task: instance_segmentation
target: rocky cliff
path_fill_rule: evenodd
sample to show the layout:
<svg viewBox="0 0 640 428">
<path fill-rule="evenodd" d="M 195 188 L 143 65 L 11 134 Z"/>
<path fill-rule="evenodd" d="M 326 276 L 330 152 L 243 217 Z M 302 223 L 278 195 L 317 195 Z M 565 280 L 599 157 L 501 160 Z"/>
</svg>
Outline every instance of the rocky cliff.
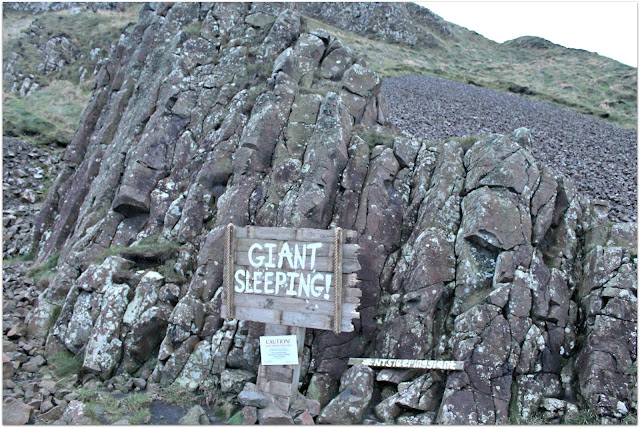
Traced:
<svg viewBox="0 0 640 428">
<path fill-rule="evenodd" d="M 74 138 L 65 151 L 59 173 L 33 232 L 38 262 L 56 261 L 55 275 L 27 319 L 28 335 L 46 340 L 46 356 L 68 353 L 81 357 L 82 371 L 106 387 L 113 376 L 138 378 L 146 369 L 148 385 L 173 386 L 215 395 L 252 408 L 260 422 L 316 416 L 323 423 L 393 422 L 398 423 L 500 423 L 535 420 L 568 422 L 589 410 L 600 421 L 616 422 L 636 413 L 637 260 L 635 223 L 608 223 L 606 207 L 577 193 L 571 180 L 532 159 L 530 133 L 522 127 L 509 136 L 492 134 L 473 141 L 434 143 L 398 134 L 388 125 L 386 103 L 380 95 L 381 81 L 355 52 L 322 30 L 308 31 L 298 12 L 271 3 L 145 4 L 137 25 L 126 33 L 98 74 L 95 88 Z M 285 414 L 272 417 L 273 409 L 260 400 L 249 400 L 259 361 L 257 350 L 262 324 L 220 319 L 225 225 L 247 225 L 353 229 L 359 234 L 362 295 L 359 319 L 352 334 L 307 330 L 300 391 L 305 395 Z M 463 372 L 347 367 L 348 357 L 464 360 Z"/>
</svg>

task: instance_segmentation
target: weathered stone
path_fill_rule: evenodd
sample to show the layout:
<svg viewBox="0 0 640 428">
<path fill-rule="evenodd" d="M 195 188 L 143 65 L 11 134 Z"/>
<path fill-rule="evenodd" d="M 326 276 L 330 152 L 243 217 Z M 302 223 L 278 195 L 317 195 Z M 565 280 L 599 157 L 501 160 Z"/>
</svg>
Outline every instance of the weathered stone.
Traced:
<svg viewBox="0 0 640 428">
<path fill-rule="evenodd" d="M 511 189 L 521 195 L 523 201 L 528 204 L 534 191 L 540 176 L 539 170 L 532 155 L 516 143 L 500 135 L 492 135 L 479 141 L 467 151 L 464 158 L 467 175 L 465 182 L 465 190 L 469 192 L 482 186 L 494 187 L 499 186 L 507 189 Z"/>
<path fill-rule="evenodd" d="M 286 413 L 275 405 L 272 405 L 265 408 L 258 410 L 258 421 L 260 425 L 292 425 L 294 424 L 293 420 L 290 415 Z"/>
<path fill-rule="evenodd" d="M 129 286 L 125 285 L 115 284 L 106 290 L 104 296 L 101 311 L 94 328 L 93 335 L 87 344 L 83 366 L 84 370 L 89 370 L 100 375 L 104 379 L 110 377 L 111 373 L 120 359 L 122 348 L 122 343 L 120 337 L 120 329 L 123 315 L 125 311 L 128 302 L 127 297 L 129 290 Z"/>
<path fill-rule="evenodd" d="M 196 345 L 181 373 L 173 383 L 189 391 L 195 391 L 200 387 L 206 388 L 211 385 L 210 373 L 213 361 L 211 353 L 211 343 L 205 340 Z"/>
<path fill-rule="evenodd" d="M 254 382 L 256 378 L 255 373 L 250 372 L 243 370 L 226 370 L 222 372 L 220 381 L 221 387 L 222 392 L 228 392 L 237 393 L 241 392 L 247 382 Z"/>
<path fill-rule="evenodd" d="M 252 391 L 242 390 L 238 395 L 238 401 L 241 405 L 245 406 L 249 406 L 259 408 L 264 408 L 272 404 L 272 400 L 263 393 L 258 391 Z"/>
<path fill-rule="evenodd" d="M 349 91 L 362 97 L 366 97 L 373 91 L 380 88 L 381 83 L 381 79 L 373 72 L 358 64 L 355 64 L 346 70 L 342 79 L 342 85 Z"/>
<path fill-rule="evenodd" d="M 330 52 L 323 60 L 321 66 L 321 77 L 335 81 L 339 81 L 348 67 L 350 67 L 355 59 L 355 55 L 351 49 L 347 47 L 342 46 Z"/>
<path fill-rule="evenodd" d="M 377 417 L 381 420 L 386 423 L 393 423 L 395 419 L 402 411 L 398 403 L 399 394 L 394 394 L 381 402 L 374 407 L 374 411 Z"/>
<path fill-rule="evenodd" d="M 94 422 L 86 415 L 86 405 L 80 401 L 74 400 L 69 403 L 64 411 L 62 416 L 60 420 L 64 423 L 72 425 L 89 425 Z"/>
<path fill-rule="evenodd" d="M 203 408 L 199 405 L 195 405 L 189 409 L 185 415 L 177 422 L 181 425 L 209 425 L 209 420 Z"/>
<path fill-rule="evenodd" d="M 33 410 L 33 407 L 26 405 L 22 401 L 11 398 L 3 402 L 3 424 L 8 425 L 24 425 L 28 423 L 31 418 Z"/>
<path fill-rule="evenodd" d="M 295 424 L 304 425 L 314 425 L 315 423 L 312 416 L 311 415 L 308 411 L 304 411 L 304 412 L 295 418 L 294 421 Z"/>
<path fill-rule="evenodd" d="M 37 419 L 50 422 L 54 422 L 60 420 L 67 406 L 67 402 L 63 402 L 58 405 L 50 409 L 49 411 L 45 412 L 42 411 L 42 407 L 40 410 L 40 414 Z"/>
<path fill-rule="evenodd" d="M 432 425 L 435 420 L 435 414 L 432 412 L 426 412 L 413 416 L 401 416 L 396 419 L 396 423 L 399 425 Z"/>
<path fill-rule="evenodd" d="M 257 408 L 252 406 L 245 406 L 242 410 L 242 419 L 244 424 L 247 425 L 252 425 L 257 423 L 258 419 L 257 412 Z"/>
<path fill-rule="evenodd" d="M 338 396 L 333 399 L 328 405 L 323 408 L 318 417 L 318 423 L 341 424 L 356 424 L 361 422 L 364 412 L 370 401 L 373 393 L 373 388 L 374 374 L 373 370 L 366 366 L 356 365 L 345 372 L 341 378 L 341 382 Z"/>
</svg>

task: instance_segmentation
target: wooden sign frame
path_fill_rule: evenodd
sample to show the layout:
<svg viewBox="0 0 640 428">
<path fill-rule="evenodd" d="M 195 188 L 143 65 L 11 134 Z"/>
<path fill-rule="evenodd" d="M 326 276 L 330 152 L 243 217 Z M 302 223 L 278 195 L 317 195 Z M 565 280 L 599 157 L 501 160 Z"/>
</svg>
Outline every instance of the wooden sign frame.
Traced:
<svg viewBox="0 0 640 428">
<path fill-rule="evenodd" d="M 361 268 L 357 256 L 360 248 L 355 242 L 357 235 L 354 231 L 340 229 L 324 230 L 302 228 L 260 227 L 256 226 L 236 227 L 231 224 L 227 226 L 227 237 L 225 253 L 225 270 L 221 316 L 230 319 L 248 320 L 269 324 L 330 330 L 336 333 L 354 331 L 353 320 L 359 318 L 358 308 L 362 291 L 358 287 L 357 271 Z"/>
</svg>

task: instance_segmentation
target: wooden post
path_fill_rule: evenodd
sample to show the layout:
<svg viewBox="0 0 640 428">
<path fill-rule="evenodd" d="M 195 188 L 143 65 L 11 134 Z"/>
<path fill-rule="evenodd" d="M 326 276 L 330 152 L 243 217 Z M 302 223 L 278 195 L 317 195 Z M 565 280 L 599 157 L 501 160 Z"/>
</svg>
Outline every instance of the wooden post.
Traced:
<svg viewBox="0 0 640 428">
<path fill-rule="evenodd" d="M 276 405 L 285 412 L 287 412 L 292 401 L 297 396 L 301 365 L 302 361 L 306 328 L 302 327 L 295 327 L 271 324 L 265 324 L 265 336 L 296 335 L 298 350 L 298 365 L 266 366 L 260 365 L 258 371 L 257 386 L 260 391 L 267 393 L 273 396 Z"/>
<path fill-rule="evenodd" d="M 233 305 L 233 283 L 232 279 L 234 270 L 235 252 L 236 241 L 235 238 L 235 228 L 233 224 L 229 223 L 226 229 L 226 246 L 225 250 L 226 252 L 225 256 L 227 260 L 225 264 L 226 269 L 225 274 L 225 291 L 227 320 L 231 320 L 235 318 L 235 313 Z"/>
<path fill-rule="evenodd" d="M 342 255 L 343 247 L 343 234 L 341 228 L 336 228 L 334 239 L 334 274 L 335 280 L 334 311 L 334 321 L 333 330 L 336 335 L 341 332 L 342 310 L 342 302 L 343 298 L 342 293 L 342 287 L 343 259 Z"/>
</svg>

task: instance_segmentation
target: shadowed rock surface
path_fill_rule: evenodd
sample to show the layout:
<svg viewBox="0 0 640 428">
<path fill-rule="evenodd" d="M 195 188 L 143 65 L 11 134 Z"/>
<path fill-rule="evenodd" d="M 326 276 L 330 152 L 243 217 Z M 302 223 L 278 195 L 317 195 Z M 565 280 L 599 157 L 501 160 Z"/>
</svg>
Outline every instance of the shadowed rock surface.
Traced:
<svg viewBox="0 0 640 428">
<path fill-rule="evenodd" d="M 242 417 L 263 422 L 318 419 L 331 422 L 460 423 L 506 423 L 540 415 L 548 422 L 569 421 L 567 408 L 592 408 L 601 422 L 618 422 L 635 409 L 637 281 L 636 224 L 607 222 L 607 208 L 578 193 L 569 178 L 536 162 L 529 150 L 532 138 L 527 129 L 485 136 L 469 147 L 453 141 L 436 144 L 419 138 L 393 134 L 379 79 L 358 55 L 322 30 L 307 33 L 298 13 L 273 4 L 219 3 L 146 4 L 135 27 L 128 30 L 99 74 L 94 92 L 75 136 L 64 153 L 61 171 L 36 224 L 34 236 L 38 263 L 57 256 L 57 272 L 27 318 L 25 335 L 46 341 L 46 357 L 69 351 L 82 360 L 82 370 L 96 387 L 113 387 L 113 379 L 150 390 L 171 385 L 234 402 L 252 392 L 259 362 L 258 347 L 262 324 L 219 318 L 226 224 L 353 229 L 359 234 L 362 300 L 353 333 L 306 330 L 300 392 L 287 414 L 248 400 Z M 464 372 L 421 372 L 346 366 L 348 357 L 464 360 Z M 67 421 L 79 402 L 71 400 L 65 412 Z"/>
</svg>

